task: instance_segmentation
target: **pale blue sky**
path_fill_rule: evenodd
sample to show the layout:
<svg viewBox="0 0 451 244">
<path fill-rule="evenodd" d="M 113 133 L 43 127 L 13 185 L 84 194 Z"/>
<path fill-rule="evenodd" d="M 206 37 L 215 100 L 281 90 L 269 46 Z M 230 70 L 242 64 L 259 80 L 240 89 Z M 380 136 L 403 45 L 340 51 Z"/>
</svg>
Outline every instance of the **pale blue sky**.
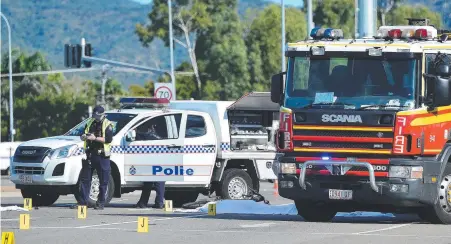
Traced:
<svg viewBox="0 0 451 244">
<path fill-rule="evenodd" d="M 287 5 L 302 6 L 303 4 L 303 0 L 284 0 L 284 3 Z M 142 3 L 149 3 L 153 0 L 132 0 L 134 1 Z M 279 3 L 279 5 L 281 1 L 279 0 L 268 0 L 276 3 Z"/>
</svg>

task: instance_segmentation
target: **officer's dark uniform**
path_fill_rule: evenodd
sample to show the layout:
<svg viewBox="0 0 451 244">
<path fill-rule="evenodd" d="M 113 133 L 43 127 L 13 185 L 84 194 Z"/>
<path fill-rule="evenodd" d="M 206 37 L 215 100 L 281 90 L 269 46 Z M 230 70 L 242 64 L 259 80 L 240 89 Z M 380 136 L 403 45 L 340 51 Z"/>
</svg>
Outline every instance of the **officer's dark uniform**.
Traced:
<svg viewBox="0 0 451 244">
<path fill-rule="evenodd" d="M 88 205 L 88 202 L 91 186 L 92 175 L 94 168 L 98 175 L 100 184 L 98 198 L 95 208 L 98 209 L 103 209 L 105 203 L 106 191 L 108 184 L 111 169 L 110 162 L 110 155 L 109 144 L 111 143 L 113 136 L 112 126 L 103 114 L 105 110 L 100 106 L 96 106 L 93 111 L 93 117 L 85 128 L 85 132 L 92 134 L 96 137 L 104 137 L 106 143 L 95 141 L 86 140 L 86 154 L 88 160 L 84 160 L 80 178 L 81 182 L 81 200 L 80 205 Z"/>
<path fill-rule="evenodd" d="M 164 200 L 165 182 L 144 182 L 141 196 L 136 206 L 138 208 L 146 208 L 150 197 L 151 191 L 152 189 L 156 191 L 156 193 L 155 204 L 151 207 L 156 208 L 163 208 L 164 206 Z M 150 140 L 161 139 L 161 138 L 156 132 L 155 126 L 146 133 L 143 133 L 142 138 L 143 136 L 143 140 Z"/>
<path fill-rule="evenodd" d="M 143 187 L 141 196 L 136 206 L 138 208 L 146 208 L 150 197 L 151 191 L 153 188 L 156 192 L 155 204 L 151 207 L 156 208 L 163 208 L 164 206 L 164 198 L 165 182 L 144 182 L 144 186 Z"/>
</svg>

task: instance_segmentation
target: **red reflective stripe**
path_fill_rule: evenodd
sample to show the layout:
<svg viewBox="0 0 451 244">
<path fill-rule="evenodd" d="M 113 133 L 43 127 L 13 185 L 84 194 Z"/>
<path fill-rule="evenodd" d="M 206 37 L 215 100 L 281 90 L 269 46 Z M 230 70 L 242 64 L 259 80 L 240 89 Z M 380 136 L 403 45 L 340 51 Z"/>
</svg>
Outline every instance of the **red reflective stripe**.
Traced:
<svg viewBox="0 0 451 244">
<path fill-rule="evenodd" d="M 323 141 L 344 142 L 364 142 L 385 143 L 392 143 L 394 139 L 390 138 L 371 138 L 351 137 L 339 137 L 319 136 L 293 136 L 293 140 L 315 141 Z"/>
<path fill-rule="evenodd" d="M 357 162 L 367 162 L 371 164 L 378 164 L 385 165 L 389 164 L 389 159 L 374 159 L 360 158 L 356 158 Z M 297 162 L 301 162 L 317 160 L 321 160 L 321 157 L 297 157 L 295 158 Z M 344 158 L 331 158 L 328 160 L 339 161 L 345 161 L 348 159 Z"/>
</svg>

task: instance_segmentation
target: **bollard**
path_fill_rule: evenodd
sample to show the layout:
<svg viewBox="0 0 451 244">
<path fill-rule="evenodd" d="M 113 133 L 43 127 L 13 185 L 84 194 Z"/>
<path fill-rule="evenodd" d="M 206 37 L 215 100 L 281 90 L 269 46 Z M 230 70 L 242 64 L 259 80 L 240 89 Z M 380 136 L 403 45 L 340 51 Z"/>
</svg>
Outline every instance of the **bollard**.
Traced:
<svg viewBox="0 0 451 244">
<path fill-rule="evenodd" d="M 167 212 L 171 212 L 173 211 L 173 207 L 172 200 L 165 200 L 164 211 Z"/>
<path fill-rule="evenodd" d="M 29 211 L 32 210 L 32 198 L 24 198 L 24 203 L 23 208 L 29 210 Z"/>
<path fill-rule="evenodd" d="M 208 206 L 208 215 L 213 216 L 217 215 L 216 214 L 216 203 L 209 203 Z"/>
<path fill-rule="evenodd" d="M 30 228 L 30 218 L 29 214 L 20 214 L 20 229 L 26 230 Z"/>
<path fill-rule="evenodd" d="M 144 233 L 148 232 L 148 217 L 138 217 L 138 221 L 137 232 Z"/>
<path fill-rule="evenodd" d="M 1 243 L 4 244 L 15 244 L 14 232 L 2 232 L 2 238 Z"/>
<path fill-rule="evenodd" d="M 78 206 L 78 219 L 86 219 L 87 211 L 87 206 Z"/>
</svg>

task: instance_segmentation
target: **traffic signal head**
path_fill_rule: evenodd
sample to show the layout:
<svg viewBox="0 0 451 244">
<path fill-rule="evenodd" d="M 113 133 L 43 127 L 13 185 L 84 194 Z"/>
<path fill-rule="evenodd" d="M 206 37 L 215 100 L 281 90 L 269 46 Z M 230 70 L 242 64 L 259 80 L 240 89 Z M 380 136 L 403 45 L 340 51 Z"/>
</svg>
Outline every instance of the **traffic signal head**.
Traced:
<svg viewBox="0 0 451 244">
<path fill-rule="evenodd" d="M 65 67 L 70 68 L 80 68 L 82 65 L 82 48 L 80 44 L 74 45 L 69 44 L 65 44 L 64 51 L 64 63 Z M 85 47 L 85 56 L 91 56 L 92 48 L 91 49 L 91 44 L 86 44 Z M 83 65 L 88 68 L 92 66 L 90 61 L 83 61 Z"/>
<path fill-rule="evenodd" d="M 92 51 L 91 44 L 86 44 L 85 47 L 85 56 L 90 56 L 88 57 L 92 56 Z M 88 68 L 91 67 L 91 62 L 89 61 L 84 61 L 84 66 Z"/>
</svg>

